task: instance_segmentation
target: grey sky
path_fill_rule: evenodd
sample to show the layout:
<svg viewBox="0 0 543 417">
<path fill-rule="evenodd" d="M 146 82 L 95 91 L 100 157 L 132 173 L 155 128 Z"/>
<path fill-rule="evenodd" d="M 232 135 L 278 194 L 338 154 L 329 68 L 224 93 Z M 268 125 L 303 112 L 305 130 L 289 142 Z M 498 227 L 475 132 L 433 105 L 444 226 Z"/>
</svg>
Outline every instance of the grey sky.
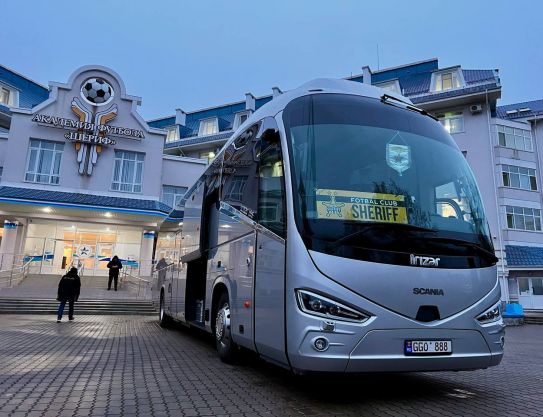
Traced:
<svg viewBox="0 0 543 417">
<path fill-rule="evenodd" d="M 72 71 L 84 64 L 101 64 L 115 69 L 126 82 L 128 93 L 144 97 L 141 114 L 148 119 L 172 114 L 177 106 L 187 111 L 244 99 L 244 93 L 249 91 L 256 95 L 269 94 L 275 85 L 287 90 L 315 77 L 341 77 L 360 73 L 363 64 L 377 70 L 376 44 L 379 44 L 381 68 L 437 57 L 442 67 L 459 64 L 468 69 L 499 69 L 503 88 L 501 104 L 505 104 L 543 98 L 543 23 L 543 1 L 510 1 L 316 1 L 275 0 L 266 2 L 240 0 L 222 1 L 129 0 L 121 1 L 3 1 L 0 8 L 0 62 L 46 85 L 50 81 L 66 81 Z"/>
</svg>

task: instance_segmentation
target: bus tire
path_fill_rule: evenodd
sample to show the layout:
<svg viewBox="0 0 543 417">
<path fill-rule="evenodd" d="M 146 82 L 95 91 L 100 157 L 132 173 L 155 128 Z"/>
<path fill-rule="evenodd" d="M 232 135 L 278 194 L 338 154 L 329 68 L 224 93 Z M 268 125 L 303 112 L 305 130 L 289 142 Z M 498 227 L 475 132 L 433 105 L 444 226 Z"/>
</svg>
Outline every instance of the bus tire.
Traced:
<svg viewBox="0 0 543 417">
<path fill-rule="evenodd" d="M 231 363 L 235 361 L 238 349 L 237 346 L 232 339 L 230 321 L 231 313 L 229 304 L 228 293 L 223 292 L 220 297 L 217 306 L 217 311 L 214 328 L 214 336 L 217 350 L 220 360 L 226 363 Z"/>
<path fill-rule="evenodd" d="M 172 322 L 172 320 L 170 316 L 166 314 L 165 307 L 164 293 L 162 290 L 160 297 L 159 318 L 159 325 L 164 328 L 167 328 L 171 326 Z"/>
</svg>

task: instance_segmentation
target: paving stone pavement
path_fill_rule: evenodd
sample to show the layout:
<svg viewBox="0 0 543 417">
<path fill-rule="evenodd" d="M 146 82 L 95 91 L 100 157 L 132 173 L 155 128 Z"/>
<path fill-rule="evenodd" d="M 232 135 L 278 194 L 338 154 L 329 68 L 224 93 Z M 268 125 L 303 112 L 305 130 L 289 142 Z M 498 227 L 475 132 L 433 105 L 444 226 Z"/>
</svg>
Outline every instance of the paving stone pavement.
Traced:
<svg viewBox="0 0 543 417">
<path fill-rule="evenodd" d="M 543 326 L 526 326 L 507 329 L 506 353 L 501 366 L 482 371 L 344 376 L 321 375 L 308 377 L 298 377 L 246 354 L 239 365 L 234 366 L 223 364 L 217 358 L 209 337 L 183 328 L 161 329 L 154 317 L 136 316 L 80 316 L 73 322 L 56 323 L 51 316 L 24 316 L 2 315 L 0 319 L 0 417 L 33 416 L 278 416 L 477 416 L 543 416 Z"/>
</svg>

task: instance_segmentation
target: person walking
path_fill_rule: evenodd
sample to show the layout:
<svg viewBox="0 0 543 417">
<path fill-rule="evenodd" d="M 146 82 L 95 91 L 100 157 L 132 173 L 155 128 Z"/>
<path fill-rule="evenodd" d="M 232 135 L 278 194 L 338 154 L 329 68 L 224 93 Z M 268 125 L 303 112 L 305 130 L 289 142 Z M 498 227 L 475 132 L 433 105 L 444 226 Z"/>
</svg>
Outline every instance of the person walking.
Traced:
<svg viewBox="0 0 543 417">
<path fill-rule="evenodd" d="M 68 316 L 70 321 L 74 320 L 74 302 L 78 300 L 80 293 L 81 281 L 76 267 L 72 267 L 67 274 L 62 277 L 59 283 L 58 289 L 57 300 L 60 302 L 57 313 L 57 323 L 60 323 L 62 318 L 66 302 L 69 302 L 69 309 Z"/>
<path fill-rule="evenodd" d="M 107 268 L 109 268 L 109 273 L 108 290 L 112 290 L 111 289 L 112 280 L 114 280 L 114 290 L 117 291 L 118 284 L 118 280 L 120 269 L 122 269 L 122 264 L 118 257 L 118 256 L 115 255 L 107 265 Z"/>
</svg>

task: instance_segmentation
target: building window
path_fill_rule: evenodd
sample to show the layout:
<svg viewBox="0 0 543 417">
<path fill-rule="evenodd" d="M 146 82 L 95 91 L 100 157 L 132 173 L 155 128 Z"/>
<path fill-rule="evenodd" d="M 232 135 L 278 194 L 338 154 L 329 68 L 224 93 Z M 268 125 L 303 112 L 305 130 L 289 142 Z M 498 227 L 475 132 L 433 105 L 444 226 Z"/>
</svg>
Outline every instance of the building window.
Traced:
<svg viewBox="0 0 543 417">
<path fill-rule="evenodd" d="M 464 118 L 462 112 L 448 112 L 443 114 L 438 115 L 438 118 L 447 131 L 451 134 L 456 133 L 464 132 Z"/>
<path fill-rule="evenodd" d="M 111 189 L 115 191 L 132 192 L 142 192 L 143 167 L 144 161 L 144 154 L 140 153 L 125 151 L 121 151 L 115 150 L 115 156 L 113 180 Z"/>
<path fill-rule="evenodd" d="M 536 177 L 534 169 L 515 166 L 507 165 L 502 165 L 502 171 L 503 185 L 506 187 L 519 188 L 527 190 L 537 190 L 537 184 Z"/>
<path fill-rule="evenodd" d="M 527 151 L 533 151 L 533 145 L 532 138 L 530 130 L 519 129 L 498 125 L 497 124 L 497 129 L 499 142 L 499 146 L 520 150 Z"/>
<path fill-rule="evenodd" d="M 199 135 L 202 136 L 210 135 L 218 133 L 219 129 L 218 128 L 218 120 L 215 118 L 211 119 L 203 120 L 200 123 L 200 128 Z"/>
<path fill-rule="evenodd" d="M 211 163 L 214 159 L 216 155 L 214 151 L 207 151 L 205 152 L 201 152 L 199 156 L 201 160 L 202 159 L 207 159 L 208 163 Z"/>
<path fill-rule="evenodd" d="M 167 132 L 166 143 L 174 142 L 179 140 L 179 136 L 177 126 L 174 126 L 167 128 Z"/>
<path fill-rule="evenodd" d="M 392 81 L 386 82 L 378 84 L 375 84 L 375 86 L 383 89 L 387 91 L 388 92 L 392 92 L 396 93 L 401 94 L 401 93 L 397 79 Z"/>
<path fill-rule="evenodd" d="M 250 112 L 239 112 L 241 113 L 237 113 L 235 116 L 234 128 L 236 129 L 240 126 L 249 118 L 250 114 Z"/>
<path fill-rule="evenodd" d="M 248 179 L 248 175 L 234 175 L 231 180 L 229 189 L 225 198 L 235 201 L 241 202 L 242 200 L 244 189 Z"/>
<path fill-rule="evenodd" d="M 64 144 L 60 143 L 41 140 L 31 139 L 27 161 L 27 165 L 25 177 L 25 181 L 32 182 L 50 184 L 59 184 L 59 177 L 61 160 Z"/>
<path fill-rule="evenodd" d="M 526 230 L 537 231 L 541 231 L 541 223 L 540 210 L 531 208 L 511 206 L 506 206 L 506 210 L 507 222 L 508 228 L 513 229 Z"/>
<path fill-rule="evenodd" d="M 9 105 L 10 97 L 10 90 L 4 87 L 0 87 L 0 104 L 7 106 Z"/>
<path fill-rule="evenodd" d="M 177 206 L 182 199 L 187 190 L 187 187 L 174 186 L 170 186 L 164 185 L 163 188 L 162 202 L 173 208 Z"/>
<path fill-rule="evenodd" d="M 461 83 L 457 71 L 448 72 L 440 73 L 435 75 L 435 80 L 434 91 L 444 91 L 452 89 L 461 87 Z"/>
</svg>

